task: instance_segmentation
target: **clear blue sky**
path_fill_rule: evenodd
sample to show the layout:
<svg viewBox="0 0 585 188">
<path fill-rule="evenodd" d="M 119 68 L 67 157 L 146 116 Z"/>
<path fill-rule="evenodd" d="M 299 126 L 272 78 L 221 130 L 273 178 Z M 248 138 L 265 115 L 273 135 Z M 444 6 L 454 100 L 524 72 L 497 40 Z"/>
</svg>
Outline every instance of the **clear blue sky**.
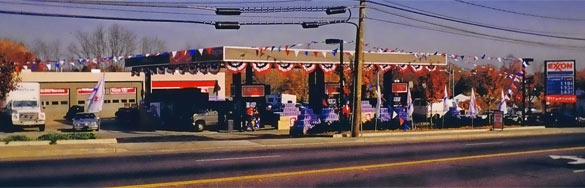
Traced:
<svg viewBox="0 0 585 188">
<path fill-rule="evenodd" d="M 229 45 L 250 46 L 266 46 L 304 43 L 323 40 L 327 38 L 340 38 L 346 40 L 355 40 L 355 27 L 345 24 L 324 26 L 317 29 L 303 29 L 299 26 L 244 26 L 239 30 L 215 30 L 213 26 L 189 24 L 110 21 L 79 19 L 38 17 L 14 15 L 0 15 L 0 37 L 6 37 L 24 41 L 32 41 L 38 38 L 47 41 L 58 39 L 63 41 L 63 52 L 67 45 L 74 40 L 74 33 L 79 30 L 90 31 L 99 25 L 107 26 L 113 23 L 118 23 L 134 31 L 140 36 L 157 36 L 165 41 L 169 51 L 184 49 L 187 44 L 195 48 Z M 441 52 L 460 55 L 503 57 L 509 54 L 519 57 L 534 57 L 536 62 L 535 70 L 542 61 L 550 59 L 576 59 L 579 69 L 585 68 L 585 48 L 577 49 L 569 49 L 517 44 L 458 35 L 367 20 L 365 25 L 366 33 L 365 42 L 373 46 L 417 52 Z M 506 13 L 473 6 L 450 0 L 439 1 L 391 1 L 422 10 L 457 18 L 503 27 L 519 28 L 524 30 L 536 32 L 545 32 L 549 34 L 585 38 L 585 21 L 564 21 L 538 18 Z M 91 8 L 87 9 L 6 4 L 6 2 L 23 2 L 14 0 L 1 0 L 0 10 L 10 10 L 52 13 L 123 17 L 144 18 L 205 20 L 212 21 L 222 20 L 265 21 L 300 20 L 293 18 L 275 18 L 271 16 L 294 16 L 327 17 L 326 13 L 308 13 L 244 14 L 250 16 L 264 16 L 259 18 L 241 17 L 225 17 L 198 15 L 180 15 L 145 13 L 134 13 L 104 10 L 100 8 L 186 12 L 191 13 L 214 14 L 210 11 L 159 8 L 142 8 L 80 5 L 68 5 Z M 471 1 L 478 4 L 509 10 L 548 16 L 585 19 L 585 1 Z M 585 41 L 581 41 L 546 38 L 480 28 L 411 14 L 374 5 L 367 5 L 418 19 L 462 29 L 504 37 L 539 42 L 566 45 L 585 46 Z M 312 6 L 357 5 L 358 1 L 342 0 L 316 0 L 282 3 L 247 4 L 245 3 L 210 5 L 215 7 L 272 6 Z M 369 17 L 443 30 L 442 28 L 382 13 L 368 8 L 365 13 Z M 496 60 L 490 61 L 477 61 L 478 65 L 489 63 L 499 65 Z M 335 46 L 319 45 L 314 48 L 331 49 Z M 239 0 L 206 1 L 209 2 L 236 2 Z M 189 0 L 169 0 L 173 2 L 184 2 Z M 357 16 L 357 8 L 352 10 Z M 195 2 L 207 2 L 202 0 L 195 0 Z M 351 43 L 348 49 L 353 48 Z M 463 64 L 460 60 L 457 65 Z"/>
</svg>

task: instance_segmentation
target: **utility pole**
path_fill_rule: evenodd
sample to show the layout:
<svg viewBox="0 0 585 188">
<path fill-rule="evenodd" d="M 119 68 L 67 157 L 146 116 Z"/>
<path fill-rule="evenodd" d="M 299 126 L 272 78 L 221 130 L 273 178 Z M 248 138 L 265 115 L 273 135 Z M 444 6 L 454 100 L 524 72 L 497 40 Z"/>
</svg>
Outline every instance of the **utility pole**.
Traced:
<svg viewBox="0 0 585 188">
<path fill-rule="evenodd" d="M 365 14 L 366 0 L 360 0 L 359 15 L 358 31 L 356 37 L 355 59 L 355 63 L 354 90 L 355 91 L 353 105 L 354 103 L 353 109 L 353 113 L 354 113 L 352 137 L 357 137 L 360 135 L 361 117 L 361 94 L 362 76 L 363 58 L 364 52 L 363 54 L 364 38 L 364 24 Z"/>
<path fill-rule="evenodd" d="M 521 124 L 523 126 L 525 126 L 526 116 L 527 111 L 526 108 L 526 72 L 525 70 L 527 66 L 529 63 L 530 62 L 534 61 L 534 59 L 532 58 L 522 58 L 522 100 L 522 110 L 521 119 L 522 117 Z"/>
</svg>

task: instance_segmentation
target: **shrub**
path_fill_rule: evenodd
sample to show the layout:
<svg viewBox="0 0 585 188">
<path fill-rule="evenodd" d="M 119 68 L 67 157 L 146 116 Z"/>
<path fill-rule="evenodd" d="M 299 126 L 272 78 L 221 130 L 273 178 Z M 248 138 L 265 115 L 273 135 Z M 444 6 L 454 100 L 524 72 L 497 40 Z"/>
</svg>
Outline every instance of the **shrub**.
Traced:
<svg viewBox="0 0 585 188">
<path fill-rule="evenodd" d="M 95 139 L 97 138 L 95 133 L 73 133 L 69 134 L 59 133 L 50 133 L 38 137 L 37 140 L 49 140 L 50 142 L 50 144 L 56 144 L 56 141 L 59 140 L 80 140 Z"/>
<path fill-rule="evenodd" d="M 7 144 L 12 141 L 28 141 L 32 140 L 32 139 L 24 135 L 12 135 L 10 136 L 9 136 L 1 140 L 4 141 L 6 145 Z"/>
</svg>

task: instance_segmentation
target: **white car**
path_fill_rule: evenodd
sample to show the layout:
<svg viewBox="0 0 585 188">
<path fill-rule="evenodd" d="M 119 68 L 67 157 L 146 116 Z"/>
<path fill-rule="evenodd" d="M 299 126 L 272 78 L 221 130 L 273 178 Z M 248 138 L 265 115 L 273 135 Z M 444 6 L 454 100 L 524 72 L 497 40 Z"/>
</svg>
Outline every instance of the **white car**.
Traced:
<svg viewBox="0 0 585 188">
<path fill-rule="evenodd" d="M 100 127 L 100 118 L 96 116 L 92 113 L 78 113 L 74 116 L 73 121 L 73 130 L 94 130 L 99 131 Z"/>
</svg>

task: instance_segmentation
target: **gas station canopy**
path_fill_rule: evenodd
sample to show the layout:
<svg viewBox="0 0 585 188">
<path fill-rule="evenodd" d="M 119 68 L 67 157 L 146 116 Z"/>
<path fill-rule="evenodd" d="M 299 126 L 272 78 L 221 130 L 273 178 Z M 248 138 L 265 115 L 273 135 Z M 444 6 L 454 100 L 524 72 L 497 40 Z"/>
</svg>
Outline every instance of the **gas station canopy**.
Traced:
<svg viewBox="0 0 585 188">
<path fill-rule="evenodd" d="M 223 46 L 221 47 L 208 48 L 192 50 L 175 51 L 154 56 L 139 56 L 126 59 L 125 67 L 151 67 L 195 64 L 200 63 L 220 63 L 224 62 L 231 63 L 254 63 L 303 64 L 339 64 L 340 60 L 339 56 L 341 52 L 333 50 L 299 49 L 262 47 L 258 48 L 230 46 Z M 447 57 L 440 54 L 436 55 L 432 54 L 417 54 L 393 52 L 374 52 L 366 51 L 364 54 L 364 64 L 387 65 L 447 65 Z M 344 64 L 348 64 L 353 61 L 354 55 L 354 51 L 344 51 Z"/>
</svg>

